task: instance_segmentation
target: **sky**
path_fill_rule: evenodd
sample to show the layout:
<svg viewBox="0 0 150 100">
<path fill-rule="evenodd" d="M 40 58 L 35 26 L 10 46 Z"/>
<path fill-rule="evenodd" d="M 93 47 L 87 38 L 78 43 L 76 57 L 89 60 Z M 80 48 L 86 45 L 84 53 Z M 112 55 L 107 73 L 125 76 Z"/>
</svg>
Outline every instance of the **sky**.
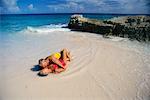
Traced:
<svg viewBox="0 0 150 100">
<path fill-rule="evenodd" d="M 25 14 L 44 13 L 111 13 L 128 14 L 150 14 L 150 0 L 0 0 L 0 14 Z"/>
</svg>

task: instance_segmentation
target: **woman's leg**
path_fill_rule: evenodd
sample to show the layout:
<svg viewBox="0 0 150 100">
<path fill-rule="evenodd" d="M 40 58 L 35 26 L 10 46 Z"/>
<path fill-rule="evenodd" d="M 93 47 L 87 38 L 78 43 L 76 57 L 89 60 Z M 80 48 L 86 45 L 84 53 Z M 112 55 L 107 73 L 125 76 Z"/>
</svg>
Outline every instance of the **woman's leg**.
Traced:
<svg viewBox="0 0 150 100">
<path fill-rule="evenodd" d="M 66 65 L 67 61 L 67 49 L 63 49 L 62 52 L 62 58 Z"/>
<path fill-rule="evenodd" d="M 63 68 L 64 68 L 66 67 L 62 65 L 62 64 L 57 58 L 53 57 L 52 58 L 53 63 L 57 64 L 58 65 Z"/>
<path fill-rule="evenodd" d="M 61 51 L 63 61 L 66 63 L 68 62 L 66 61 L 71 61 L 71 58 L 70 53 L 66 48 Z"/>
<path fill-rule="evenodd" d="M 67 63 L 68 57 L 70 59 L 68 56 L 71 54 L 66 50 L 68 49 L 63 49 L 61 52 L 61 57 L 65 63 L 66 65 Z M 62 65 L 62 64 L 59 60 L 54 57 L 52 57 L 52 61 L 56 64 L 63 68 L 67 68 L 66 67 Z"/>
<path fill-rule="evenodd" d="M 71 61 L 71 56 L 69 50 L 67 53 L 67 61 Z"/>
</svg>

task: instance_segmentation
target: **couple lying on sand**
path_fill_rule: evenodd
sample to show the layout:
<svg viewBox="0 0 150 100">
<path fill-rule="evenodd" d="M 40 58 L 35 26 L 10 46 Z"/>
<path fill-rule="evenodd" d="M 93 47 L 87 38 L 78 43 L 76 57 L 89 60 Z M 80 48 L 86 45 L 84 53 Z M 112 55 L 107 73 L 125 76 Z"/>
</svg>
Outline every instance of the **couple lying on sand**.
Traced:
<svg viewBox="0 0 150 100">
<path fill-rule="evenodd" d="M 45 76 L 49 74 L 50 73 L 59 73 L 65 70 L 66 70 L 68 63 L 68 61 L 69 63 L 71 59 L 70 56 L 70 52 L 66 49 L 64 49 L 59 52 L 57 52 L 49 56 L 44 59 L 40 59 L 39 62 L 39 66 L 41 67 L 41 71 L 39 73 L 40 75 Z"/>
</svg>

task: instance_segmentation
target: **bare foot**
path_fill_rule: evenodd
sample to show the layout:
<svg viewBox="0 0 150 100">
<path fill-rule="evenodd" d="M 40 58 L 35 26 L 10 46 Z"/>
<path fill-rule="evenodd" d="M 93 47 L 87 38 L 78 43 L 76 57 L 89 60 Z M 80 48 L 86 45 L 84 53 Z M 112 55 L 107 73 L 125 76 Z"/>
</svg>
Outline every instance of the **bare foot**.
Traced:
<svg viewBox="0 0 150 100">
<path fill-rule="evenodd" d="M 70 52 L 67 52 L 67 58 L 68 56 L 67 60 L 69 61 L 73 60 L 71 58 Z"/>
</svg>

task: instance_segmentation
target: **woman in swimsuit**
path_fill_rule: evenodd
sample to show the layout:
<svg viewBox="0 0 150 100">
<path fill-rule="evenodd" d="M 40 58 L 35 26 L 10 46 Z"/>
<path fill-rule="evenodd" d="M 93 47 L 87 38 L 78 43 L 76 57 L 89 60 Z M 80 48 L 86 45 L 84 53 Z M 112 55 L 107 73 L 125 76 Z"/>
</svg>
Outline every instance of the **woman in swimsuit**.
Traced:
<svg viewBox="0 0 150 100">
<path fill-rule="evenodd" d="M 48 75 L 50 73 L 59 73 L 65 70 L 66 70 L 68 62 L 68 61 L 72 60 L 70 58 L 70 52 L 66 49 L 64 49 L 59 52 L 57 52 L 49 56 L 44 59 L 40 59 L 39 62 L 39 67 L 40 65 L 42 69 L 39 74 L 42 75 Z"/>
</svg>

